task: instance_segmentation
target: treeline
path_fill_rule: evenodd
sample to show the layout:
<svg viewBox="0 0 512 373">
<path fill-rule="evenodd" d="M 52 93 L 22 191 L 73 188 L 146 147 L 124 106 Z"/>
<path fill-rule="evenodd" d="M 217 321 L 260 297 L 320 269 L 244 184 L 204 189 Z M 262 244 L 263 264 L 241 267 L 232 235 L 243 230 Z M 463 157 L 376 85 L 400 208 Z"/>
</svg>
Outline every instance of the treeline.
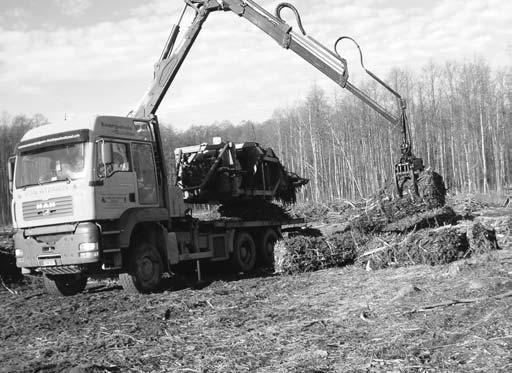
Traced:
<svg viewBox="0 0 512 373">
<path fill-rule="evenodd" d="M 314 201 L 327 201 L 339 198 L 354 199 L 371 194 L 393 180 L 393 168 L 400 155 L 401 134 L 399 128 L 393 126 L 349 93 L 339 88 L 332 97 L 314 85 L 305 99 L 292 107 L 277 109 L 270 120 L 260 123 L 246 121 L 236 125 L 229 122 L 221 122 L 206 126 L 194 126 L 183 132 L 176 131 L 170 126 L 161 126 L 169 175 L 174 175 L 174 148 L 210 141 L 216 136 L 233 142 L 254 141 L 274 149 L 288 169 L 310 179 L 308 186 L 302 190 L 300 199 Z M 407 99 L 413 150 L 415 155 L 424 159 L 425 164 L 441 174 L 451 192 L 461 191 L 486 193 L 492 190 L 501 191 L 504 185 L 512 183 L 512 74 L 510 68 L 494 70 L 482 59 L 461 63 L 429 64 L 418 72 L 395 70 L 385 79 Z M 10 117 L 5 114 L 0 118 L 0 178 L 1 224 L 10 223 L 6 168 L 7 160 L 22 135 L 28 128 L 46 123 L 46 119 L 39 114 L 31 118 L 23 116 Z M 396 103 L 392 97 L 375 84 L 370 83 L 360 87 L 391 111 L 396 113 Z"/>
<path fill-rule="evenodd" d="M 393 70 L 387 81 L 407 99 L 413 150 L 415 155 L 424 159 L 424 163 L 442 175 L 450 191 L 482 192 L 501 191 L 504 185 L 512 182 L 512 77 L 510 68 L 493 71 L 485 61 L 478 59 L 471 62 L 458 63 L 430 64 L 416 73 L 400 70 Z M 400 157 L 401 131 L 350 94 L 341 90 L 332 97 L 328 97 L 321 89 L 313 86 L 308 96 L 294 107 L 276 110 L 270 121 L 257 125 L 247 121 L 239 126 L 221 124 L 211 127 L 193 127 L 186 131 L 174 135 L 176 144 L 194 144 L 211 140 L 216 135 L 234 141 L 256 141 L 274 148 L 288 168 L 312 180 L 302 193 L 302 198 L 314 201 L 327 201 L 338 198 L 352 199 L 369 195 L 393 180 L 394 165 Z M 397 110 L 395 99 L 376 84 L 370 83 L 361 88 L 395 114 Z"/>
<path fill-rule="evenodd" d="M 7 167 L 8 159 L 14 154 L 15 148 L 25 132 L 34 127 L 49 123 L 42 114 L 37 114 L 32 117 L 28 117 L 24 115 L 11 116 L 4 111 L 0 116 L 0 203 L 0 223 L 2 226 L 11 224 L 10 205 L 11 196 L 8 187 L 8 178 Z"/>
</svg>

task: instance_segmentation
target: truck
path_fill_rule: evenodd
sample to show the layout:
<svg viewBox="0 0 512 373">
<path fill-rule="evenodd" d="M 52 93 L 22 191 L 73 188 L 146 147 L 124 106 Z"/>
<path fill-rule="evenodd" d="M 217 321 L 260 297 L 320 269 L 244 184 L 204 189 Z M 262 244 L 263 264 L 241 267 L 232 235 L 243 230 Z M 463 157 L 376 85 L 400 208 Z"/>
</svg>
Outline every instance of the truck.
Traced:
<svg viewBox="0 0 512 373">
<path fill-rule="evenodd" d="M 236 271 L 250 272 L 258 262 L 268 264 L 273 260 L 273 246 L 280 236 L 282 226 L 298 224 L 301 219 L 288 219 L 278 216 L 265 219 L 225 219 L 203 220 L 194 217 L 186 210 L 182 190 L 169 185 L 156 119 L 148 120 L 126 117 L 98 116 L 84 121 L 71 121 L 65 125 L 53 124 L 32 129 L 25 134 L 17 147 L 16 161 L 13 168 L 13 221 L 17 229 L 14 240 L 17 265 L 26 273 L 42 272 L 46 290 L 54 294 L 71 295 L 84 290 L 88 276 L 108 273 L 117 274 L 124 289 L 131 292 L 150 292 L 158 289 L 163 273 L 171 271 L 172 267 L 186 261 L 195 261 L 200 274 L 200 261 L 230 261 Z"/>
<path fill-rule="evenodd" d="M 125 117 L 100 115 L 86 120 L 72 120 L 31 129 L 24 135 L 8 165 L 9 182 L 12 195 L 12 219 L 16 232 L 14 239 L 16 262 L 25 274 L 42 273 L 47 291 L 55 294 L 72 295 L 82 291 L 89 276 L 100 274 L 117 275 L 125 291 L 148 293 L 159 288 L 163 274 L 184 262 L 195 262 L 199 274 L 201 261 L 229 261 L 237 271 L 250 272 L 257 261 L 267 263 L 272 262 L 274 245 L 288 225 L 300 224 L 300 220 L 281 218 L 252 219 L 248 218 L 201 220 L 193 217 L 184 205 L 183 191 L 189 202 L 209 203 L 233 201 L 240 205 L 276 197 L 280 177 L 271 177 L 259 187 L 243 188 L 244 172 L 235 160 L 219 165 L 224 156 L 255 145 L 225 142 L 206 146 L 200 145 L 179 149 L 176 154 L 178 170 L 195 166 L 189 159 L 216 150 L 212 165 L 196 181 L 183 175 L 175 175 L 181 189 L 170 185 L 156 111 L 190 50 L 208 16 L 217 11 L 230 12 L 250 22 L 285 48 L 294 52 L 341 86 L 362 100 L 402 131 L 401 159 L 395 164 L 396 181 L 399 191 L 407 180 L 415 181 L 423 168 L 423 162 L 412 154 L 408 133 L 405 100 L 369 70 L 369 74 L 397 97 L 399 115 L 393 115 L 348 81 L 347 61 L 338 54 L 338 43 L 348 37 L 338 38 L 332 51 L 305 33 L 298 10 L 289 3 L 278 4 L 274 15 L 251 0 L 186 0 L 179 23 L 174 25 L 155 68 L 152 83 L 138 105 Z M 175 46 L 184 12 L 191 9 L 196 15 L 179 44 Z M 286 7 L 294 12 L 300 33 L 296 32 L 280 15 Z M 295 186 L 303 185 L 305 181 L 292 174 L 286 174 L 286 180 Z M 223 194 L 209 192 L 218 189 L 217 182 L 211 180 L 224 180 Z M 266 153 L 256 156 L 271 163 L 275 155 Z M 224 176 L 216 179 L 212 174 Z"/>
</svg>

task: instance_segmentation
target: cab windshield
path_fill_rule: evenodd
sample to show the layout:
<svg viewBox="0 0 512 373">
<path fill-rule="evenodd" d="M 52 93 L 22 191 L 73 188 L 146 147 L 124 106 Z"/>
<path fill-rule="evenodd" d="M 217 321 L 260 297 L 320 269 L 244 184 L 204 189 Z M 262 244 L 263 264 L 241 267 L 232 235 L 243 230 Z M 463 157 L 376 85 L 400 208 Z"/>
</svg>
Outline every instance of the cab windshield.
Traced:
<svg viewBox="0 0 512 373">
<path fill-rule="evenodd" d="M 79 179 L 85 177 L 84 164 L 86 147 L 84 142 L 80 143 L 64 144 L 58 146 L 43 148 L 21 153 L 17 158 L 16 175 L 15 180 L 17 188 L 54 182 Z"/>
</svg>

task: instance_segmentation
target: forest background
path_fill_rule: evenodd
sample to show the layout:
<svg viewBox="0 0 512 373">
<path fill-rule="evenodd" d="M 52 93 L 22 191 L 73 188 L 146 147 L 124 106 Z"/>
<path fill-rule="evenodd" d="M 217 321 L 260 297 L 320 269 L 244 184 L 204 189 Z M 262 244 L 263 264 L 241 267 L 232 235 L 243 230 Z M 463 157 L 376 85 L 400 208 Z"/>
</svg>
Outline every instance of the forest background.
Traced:
<svg viewBox="0 0 512 373">
<path fill-rule="evenodd" d="M 399 158 L 402 139 L 399 127 L 393 126 L 367 106 L 341 89 L 333 93 L 326 93 L 313 84 L 307 97 L 290 107 L 276 109 L 271 118 L 261 123 L 246 120 L 236 124 L 226 121 L 205 125 L 195 125 L 183 131 L 178 131 L 164 122 L 161 129 L 169 175 L 174 175 L 174 148 L 211 141 L 215 135 L 232 142 L 254 141 L 274 150 L 288 169 L 310 179 L 310 183 L 300 193 L 299 200 L 322 203 L 338 199 L 352 200 L 371 195 L 393 180 L 393 167 Z M 508 67 L 492 69 L 486 60 L 477 57 L 471 61 L 438 64 L 430 63 L 417 71 L 393 69 L 386 80 L 407 99 L 413 152 L 417 156 L 423 158 L 426 165 L 442 175 L 449 192 L 489 193 L 494 192 L 501 193 L 504 187 L 512 183 L 512 69 Z M 0 224 L 7 225 L 11 223 L 7 171 L 7 159 L 14 154 L 16 145 L 27 129 L 48 123 L 43 113 L 29 117 L 23 114 L 13 115 L 3 111 L 0 118 Z M 376 84 L 368 83 L 360 87 L 390 111 L 396 113 L 397 107 L 395 99 Z"/>
</svg>

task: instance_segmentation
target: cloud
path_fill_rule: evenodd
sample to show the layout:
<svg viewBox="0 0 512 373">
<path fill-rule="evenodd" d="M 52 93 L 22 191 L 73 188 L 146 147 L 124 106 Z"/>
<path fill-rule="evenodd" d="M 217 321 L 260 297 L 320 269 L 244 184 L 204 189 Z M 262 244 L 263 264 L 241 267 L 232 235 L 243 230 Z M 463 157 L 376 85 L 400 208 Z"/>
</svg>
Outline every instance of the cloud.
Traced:
<svg viewBox="0 0 512 373">
<path fill-rule="evenodd" d="M 53 0 L 56 5 L 61 11 L 64 15 L 75 16 L 79 16 L 85 13 L 92 5 L 91 0 Z"/>
<path fill-rule="evenodd" d="M 153 65 L 160 54 L 173 22 L 180 14 L 183 5 L 181 1 L 154 0 L 129 10 L 125 19 L 71 28 L 56 27 L 24 30 L 0 28 L 0 101 L 16 105 L 15 99 L 27 103 L 26 94 L 40 95 L 40 99 L 31 101 L 35 111 L 58 111 L 62 102 L 72 102 L 75 111 L 80 112 L 91 106 L 96 113 L 102 110 L 125 113 L 142 95 L 152 77 Z M 394 67 L 418 69 L 430 61 L 442 62 L 451 59 L 471 58 L 475 55 L 486 55 L 491 63 L 499 66 L 510 62 L 505 47 L 512 42 L 512 3 L 498 0 L 436 1 L 430 3 L 375 0 L 325 0 L 321 2 L 297 0 L 296 4 L 307 32 L 330 48 L 338 36 L 349 35 L 357 39 L 363 49 L 367 67 L 383 77 Z M 161 107 L 159 112 L 175 123 L 206 123 L 224 119 L 236 121 L 243 119 L 265 120 L 276 107 L 284 106 L 304 96 L 314 81 L 330 93 L 339 88 L 322 74 L 289 51 L 283 49 L 273 40 L 244 20 L 225 11 L 210 16 Z M 359 66 L 357 50 L 349 44 L 342 44 L 342 54 L 348 59 L 351 78 L 356 82 L 366 77 Z M 91 4 L 89 0 L 58 0 L 62 10 L 72 15 L 83 14 Z M 278 1 L 260 1 L 267 10 L 273 10 Z M 283 11 L 283 17 L 294 27 L 293 13 Z M 182 25 L 183 33 L 192 17 L 189 12 Z"/>
<path fill-rule="evenodd" d="M 27 28 L 27 12 L 24 8 L 16 7 L 14 8 L 9 8 L 4 11 L 0 14 L 0 24 L 8 25 L 11 27 L 19 29 L 23 29 Z"/>
<path fill-rule="evenodd" d="M 14 8 L 7 9 L 4 13 L 4 17 L 7 18 L 17 18 L 17 19 L 21 18 L 26 17 L 27 13 L 25 9 L 18 7 Z"/>
</svg>

